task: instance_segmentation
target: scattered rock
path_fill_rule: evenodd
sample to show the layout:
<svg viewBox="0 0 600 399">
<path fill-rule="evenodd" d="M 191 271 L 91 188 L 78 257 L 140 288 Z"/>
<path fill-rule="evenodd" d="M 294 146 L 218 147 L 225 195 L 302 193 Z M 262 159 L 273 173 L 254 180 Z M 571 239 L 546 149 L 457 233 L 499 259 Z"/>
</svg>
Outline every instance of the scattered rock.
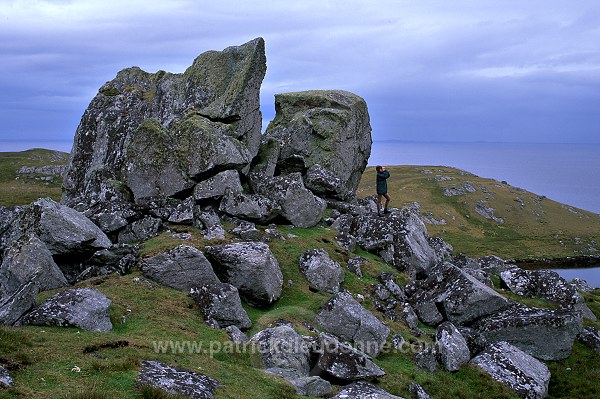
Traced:
<svg viewBox="0 0 600 399">
<path fill-rule="evenodd" d="M 595 288 L 589 284 L 586 280 L 575 278 L 569 283 L 574 286 L 576 290 L 580 291 L 589 292 L 587 293 L 592 292 Z"/>
<path fill-rule="evenodd" d="M 451 322 L 444 322 L 437 327 L 436 332 L 436 352 L 439 360 L 446 370 L 451 371 L 458 371 L 462 365 L 468 363 L 471 357 L 469 348 L 465 339 L 457 328 Z"/>
<path fill-rule="evenodd" d="M 142 367 L 137 378 L 136 385 L 140 388 L 144 386 L 150 386 L 161 390 L 172 395 L 181 395 L 195 399 L 213 399 L 216 389 L 220 386 L 219 382 L 208 376 L 180 368 L 173 367 L 156 361 L 145 360 L 141 362 Z"/>
<path fill-rule="evenodd" d="M 8 388 L 14 386 L 14 382 L 13 380 L 6 369 L 1 365 L 0 366 L 0 388 Z"/>
<path fill-rule="evenodd" d="M 262 355 L 264 366 L 267 369 L 280 369 L 287 370 L 294 378 L 308 376 L 310 368 L 308 347 L 300 335 L 293 330 L 290 326 L 283 325 L 276 327 L 266 329 L 256 334 L 251 338 L 250 342 L 257 344 Z"/>
<path fill-rule="evenodd" d="M 600 332 L 597 328 L 593 327 L 584 327 L 577 337 L 579 341 L 580 341 L 587 346 L 593 350 L 600 355 Z"/>
<path fill-rule="evenodd" d="M 208 324 L 216 328 L 224 328 L 230 326 L 234 326 L 245 330 L 251 328 L 251 322 L 246 312 L 242 306 L 237 288 L 230 284 L 218 282 L 211 282 L 200 287 L 191 289 L 190 295 L 199 306 Z"/>
<path fill-rule="evenodd" d="M 237 344 L 243 344 L 249 341 L 249 340 L 248 336 L 241 331 L 237 326 L 233 325 L 230 325 L 225 328 L 226 332 L 231 341 Z"/>
<path fill-rule="evenodd" d="M 478 366 L 495 380 L 504 384 L 523 398 L 530 399 L 541 399 L 548 395 L 548 386 L 551 375 L 546 365 L 527 354 L 516 347 L 506 342 L 497 342 L 492 344 L 481 354 L 471 360 L 471 363 Z"/>
<path fill-rule="evenodd" d="M 390 394 L 382 389 L 372 384 L 363 381 L 359 381 L 343 388 L 336 396 L 332 397 L 332 399 L 404 399 L 401 397 Z"/>
<path fill-rule="evenodd" d="M 331 383 L 317 376 L 308 376 L 306 377 L 301 377 L 289 380 L 292 385 L 296 391 L 296 393 L 303 396 L 318 397 L 323 397 L 330 394 L 333 390 Z"/>
<path fill-rule="evenodd" d="M 208 240 L 217 239 L 225 239 L 225 231 L 222 225 L 219 217 L 215 211 L 209 208 L 197 213 L 196 220 L 196 226 L 200 228 L 203 233 L 203 237 Z"/>
<path fill-rule="evenodd" d="M 500 217 L 498 217 L 494 215 L 495 209 L 486 206 L 486 202 L 483 200 L 479 200 L 476 204 L 475 211 L 480 215 L 487 219 L 493 220 L 494 221 L 498 223 L 504 223 L 504 219 Z"/>
<path fill-rule="evenodd" d="M 278 263 L 267 245 L 263 243 L 253 242 L 245 242 L 214 246 L 207 246 L 205 250 L 206 255 L 213 265 L 214 270 L 220 280 L 231 284 L 239 290 L 241 296 L 251 303 L 257 305 L 268 305 L 279 299 L 283 285 L 283 276 Z"/>
<path fill-rule="evenodd" d="M 15 291 L 1 298 L 0 299 L 0 324 L 9 326 L 14 324 L 27 312 L 35 305 L 37 296 L 40 291 L 39 282 L 33 281 L 23 285 Z"/>
<path fill-rule="evenodd" d="M 182 291 L 188 292 L 193 288 L 197 288 L 207 284 L 220 282 L 214 272 L 210 263 L 201 251 L 193 247 L 186 245 L 180 245 L 173 249 L 143 260 L 140 265 L 140 269 L 145 276 L 166 286 Z"/>
<path fill-rule="evenodd" d="M 415 383 L 411 383 L 408 388 L 409 392 L 411 395 L 413 399 L 432 399 L 431 397 L 424 389 L 421 385 Z"/>
<path fill-rule="evenodd" d="M 112 324 L 109 317 L 109 308 L 112 302 L 106 296 L 96 289 L 86 288 L 78 288 L 63 291 L 53 296 L 24 317 L 19 323 L 23 325 L 45 325 L 67 327 L 77 327 L 85 330 L 97 332 L 104 332 L 112 330 Z"/>
<path fill-rule="evenodd" d="M 362 272 L 361 267 L 363 264 L 368 263 L 366 259 L 362 257 L 353 257 L 348 260 L 347 266 L 346 266 L 348 270 L 359 277 L 363 276 Z"/>
<path fill-rule="evenodd" d="M 321 326 L 328 332 L 348 341 L 355 343 L 358 349 L 373 357 L 377 356 L 382 349 L 390 332 L 389 328 L 378 319 L 370 312 L 363 308 L 353 297 L 349 292 L 342 292 L 337 294 L 322 307 L 314 322 Z"/>
<path fill-rule="evenodd" d="M 307 279 L 311 287 L 333 294 L 339 292 L 339 287 L 344 279 L 344 273 L 339 264 L 331 259 L 326 251 L 322 249 L 312 249 L 304 252 L 300 258 L 299 263 L 300 270 Z"/>
<path fill-rule="evenodd" d="M 321 333 L 319 336 L 319 357 L 316 365 L 310 374 L 316 374 L 329 381 L 340 383 L 346 383 L 359 380 L 376 378 L 385 375 L 385 372 L 378 366 L 364 353 L 354 348 L 348 344 L 339 341 L 332 335 Z"/>
<path fill-rule="evenodd" d="M 416 365 L 422 369 L 432 372 L 438 371 L 438 362 L 436 352 L 433 347 L 425 347 L 420 352 L 416 354 L 415 359 Z"/>
</svg>

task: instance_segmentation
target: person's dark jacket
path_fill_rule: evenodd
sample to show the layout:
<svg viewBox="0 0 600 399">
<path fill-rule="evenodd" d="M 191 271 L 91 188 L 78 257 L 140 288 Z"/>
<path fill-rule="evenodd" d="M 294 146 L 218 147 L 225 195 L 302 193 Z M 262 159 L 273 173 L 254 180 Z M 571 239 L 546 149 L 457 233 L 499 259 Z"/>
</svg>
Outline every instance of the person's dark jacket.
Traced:
<svg viewBox="0 0 600 399">
<path fill-rule="evenodd" d="M 385 171 L 383 171 L 377 172 L 376 182 L 377 188 L 377 194 L 386 194 L 388 190 L 387 185 L 387 178 L 389 178 L 390 174 L 386 169 Z"/>
</svg>

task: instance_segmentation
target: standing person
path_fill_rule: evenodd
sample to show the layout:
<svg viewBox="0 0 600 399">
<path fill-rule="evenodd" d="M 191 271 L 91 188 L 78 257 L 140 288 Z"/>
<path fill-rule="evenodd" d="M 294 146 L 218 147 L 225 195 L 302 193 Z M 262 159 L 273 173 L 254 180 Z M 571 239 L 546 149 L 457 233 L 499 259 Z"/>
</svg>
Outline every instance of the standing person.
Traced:
<svg viewBox="0 0 600 399">
<path fill-rule="evenodd" d="M 377 165 L 376 168 L 377 173 L 376 178 L 377 200 L 377 211 L 378 215 L 382 215 L 380 211 L 381 207 L 382 197 L 386 199 L 384 207 L 384 212 L 382 212 L 386 214 L 391 212 L 388 209 L 388 205 L 390 201 L 390 197 L 387 193 L 388 190 L 387 185 L 387 180 L 390 175 L 388 171 L 382 166 Z"/>
</svg>

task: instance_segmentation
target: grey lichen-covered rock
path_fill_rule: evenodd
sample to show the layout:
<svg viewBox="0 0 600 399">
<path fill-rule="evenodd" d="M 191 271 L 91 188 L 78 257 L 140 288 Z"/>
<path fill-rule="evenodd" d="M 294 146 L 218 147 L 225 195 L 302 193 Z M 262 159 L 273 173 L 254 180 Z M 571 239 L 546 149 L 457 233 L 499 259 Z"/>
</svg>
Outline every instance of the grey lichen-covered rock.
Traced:
<svg viewBox="0 0 600 399">
<path fill-rule="evenodd" d="M 268 177 L 264 177 L 262 183 L 258 184 L 256 189 L 258 193 L 272 200 L 281 207 L 280 215 L 297 227 L 311 227 L 317 224 L 321 219 L 326 208 L 326 202 L 316 196 L 309 190 L 305 188 L 302 178 L 301 173 L 292 173 L 284 176 Z"/>
<path fill-rule="evenodd" d="M 106 296 L 96 289 L 86 288 L 80 288 L 63 291 L 55 295 L 26 315 L 19 323 L 25 325 L 44 325 L 81 328 L 85 330 L 97 332 L 104 332 L 112 330 L 112 324 L 109 317 L 109 308 L 112 302 Z"/>
<path fill-rule="evenodd" d="M 507 386 L 521 397 L 528 399 L 540 399 L 548 396 L 548 389 L 549 381 L 551 376 L 547 366 L 516 347 L 506 342 L 498 342 L 491 345 L 482 353 L 471 360 L 471 363 L 479 367 L 488 374 L 495 380 L 502 383 Z"/>
<path fill-rule="evenodd" d="M 407 293 L 411 293 L 409 300 L 422 322 L 434 326 L 443 320 L 448 320 L 458 325 L 470 323 L 481 317 L 503 310 L 509 306 L 509 301 L 492 289 L 457 267 L 447 262 L 445 262 L 432 269 L 428 278 L 413 283 L 414 287 L 410 287 Z"/>
<path fill-rule="evenodd" d="M 19 290 L 21 286 L 33 281 L 37 283 L 41 291 L 63 287 L 69 285 L 62 272 L 53 260 L 52 254 L 43 242 L 36 235 L 31 235 L 18 242 L 13 242 L 11 247 L 5 253 L 0 266 L 0 300 Z"/>
<path fill-rule="evenodd" d="M 515 305 L 504 310 L 480 319 L 473 324 L 473 328 L 479 331 L 490 342 L 506 341 L 534 357 L 544 360 L 560 360 L 566 358 L 570 355 L 574 341 L 582 328 L 582 319 L 580 313 L 567 310 L 555 310 L 532 308 L 522 305 Z"/>
<path fill-rule="evenodd" d="M 231 192 L 235 194 L 243 192 L 238 170 L 226 170 L 215 175 L 199 183 L 194 187 L 193 196 L 195 200 L 203 200 L 223 196 L 228 188 Z"/>
<path fill-rule="evenodd" d="M 344 188 L 341 180 L 335 175 L 317 163 L 308 168 L 304 177 L 305 186 L 314 193 L 322 197 L 338 196 L 344 198 L 349 198 L 352 196 L 349 192 L 344 194 Z"/>
<path fill-rule="evenodd" d="M 206 284 L 220 282 L 213 270 L 212 266 L 201 251 L 193 247 L 186 245 L 180 245 L 173 249 L 142 260 L 140 267 L 143 274 L 147 277 L 162 284 L 175 289 L 188 292 L 190 289 L 200 287 Z"/>
<path fill-rule="evenodd" d="M 361 257 L 354 257 L 349 259 L 346 266 L 349 271 L 359 277 L 363 277 L 362 271 L 361 268 L 362 265 L 368 262 L 365 258 Z"/>
<path fill-rule="evenodd" d="M 255 242 L 231 243 L 230 244 L 206 247 L 205 254 L 212 264 L 215 272 L 221 281 L 230 283 L 238 289 L 241 296 L 249 302 L 256 305 L 268 305 L 279 299 L 283 285 L 283 276 L 278 263 L 267 244 Z"/>
<path fill-rule="evenodd" d="M 317 315 L 315 323 L 321 326 L 328 332 L 344 340 L 355 343 L 358 349 L 369 355 L 374 357 L 378 355 L 386 342 L 390 332 L 389 328 L 378 319 L 370 312 L 361 306 L 353 297 L 349 292 L 340 292 L 327 302 L 321 309 Z"/>
<path fill-rule="evenodd" d="M 339 223 L 339 230 L 356 238 L 358 244 L 365 250 L 377 253 L 388 263 L 402 271 L 407 271 L 412 277 L 426 275 L 432 267 L 440 262 L 451 253 L 451 246 L 430 237 L 423 222 L 420 218 L 417 210 L 411 207 L 406 207 L 399 211 L 395 210 L 385 217 L 379 217 L 374 213 L 364 214 L 351 218 Z"/>
<path fill-rule="evenodd" d="M 593 350 L 600 355 L 600 330 L 594 327 L 584 327 L 577 337 L 579 341 L 580 341 L 587 346 Z"/>
<path fill-rule="evenodd" d="M 318 374 L 325 379 L 337 382 L 348 383 L 348 382 L 381 377 L 385 375 L 385 371 L 378 366 L 364 353 L 354 348 L 347 343 L 341 342 L 332 335 L 321 333 L 319 337 L 319 356 L 316 366 L 311 372 L 313 374 Z"/>
<path fill-rule="evenodd" d="M 323 397 L 330 394 L 333 390 L 331 383 L 317 376 L 307 376 L 288 380 L 292 385 L 296 391 L 296 393 L 303 396 L 318 397 Z"/>
<path fill-rule="evenodd" d="M 335 396 L 330 399 L 403 399 L 403 398 L 389 393 L 382 389 L 372 384 L 363 381 L 359 381 L 345 387 Z"/>
<path fill-rule="evenodd" d="M 36 219 L 36 232 L 41 241 L 45 243 L 47 247 L 53 255 L 72 255 L 78 253 L 88 253 L 100 249 L 111 247 L 111 242 L 105 234 L 97 226 L 81 213 L 66 206 L 60 204 L 48 198 L 44 198 L 36 201 L 30 205 L 30 209 Z"/>
<path fill-rule="evenodd" d="M 220 52 L 212 51 L 201 54 L 183 74 L 174 74 L 163 71 L 148 73 L 136 67 L 125 69 L 119 72 L 116 78 L 102 86 L 83 116 L 77 131 L 63 186 L 63 203 L 80 209 L 89 208 L 94 202 L 115 201 L 129 202 L 128 195 L 137 202 L 156 196 L 175 196 L 191 192 L 195 184 L 228 169 L 240 170 L 247 166 L 258 150 L 261 134 L 261 114 L 259 108 L 259 91 L 266 69 L 264 39 L 258 38 L 243 45 L 230 47 Z M 119 191 L 108 185 L 111 181 L 119 183 Z"/>
<path fill-rule="evenodd" d="M 142 242 L 158 235 L 162 224 L 162 220 L 149 216 L 147 216 L 130 224 L 118 233 L 118 242 L 121 243 Z"/>
<path fill-rule="evenodd" d="M 16 290 L 0 298 L 0 325 L 5 325 L 9 326 L 14 324 L 28 311 L 35 305 L 37 296 L 40 291 L 39 282 L 33 281 L 23 285 Z"/>
<path fill-rule="evenodd" d="M 14 381 L 5 368 L 1 365 L 0 366 L 0 388 L 8 388 L 14 386 Z"/>
<path fill-rule="evenodd" d="M 231 216 L 249 220 L 259 223 L 267 223 L 273 219 L 281 213 L 281 207 L 273 200 L 263 195 L 257 194 L 234 193 L 232 190 L 227 190 L 220 203 L 219 210 Z"/>
<path fill-rule="evenodd" d="M 434 372 L 438 370 L 438 360 L 436 351 L 435 347 L 425 347 L 419 352 L 415 356 L 415 362 L 418 367 L 422 369 L 427 371 Z"/>
<path fill-rule="evenodd" d="M 436 352 L 439 360 L 446 370 L 451 371 L 458 371 L 462 365 L 468 363 L 471 357 L 469 348 L 465 339 L 456 327 L 451 322 L 445 322 L 436 327 Z"/>
<path fill-rule="evenodd" d="M 342 197 L 355 192 L 370 155 L 372 139 L 368 111 L 365 101 L 357 95 L 343 91 L 316 91 L 310 91 L 279 94 L 275 96 L 276 115 L 265 132 L 265 140 L 272 138 L 277 139 L 280 145 L 276 168 L 283 171 L 302 172 L 317 164 L 339 179 L 341 183 L 336 188 L 335 195 Z"/>
<path fill-rule="evenodd" d="M 330 293 L 338 293 L 340 284 L 344 281 L 344 273 L 339 264 L 331 259 L 326 251 L 322 249 L 306 250 L 300 258 L 299 263 L 300 270 L 307 279 L 309 283 L 313 288 Z"/>
<path fill-rule="evenodd" d="M 413 399 L 432 399 L 431 397 L 425 390 L 422 386 L 416 383 L 413 383 L 409 385 L 408 389 Z"/>
<path fill-rule="evenodd" d="M 190 197 L 178 205 L 169 216 L 168 222 L 178 224 L 192 224 L 194 219 L 194 214 L 193 210 L 194 206 L 194 200 Z"/>
<path fill-rule="evenodd" d="M 228 325 L 225 329 L 230 340 L 235 343 L 238 344 L 243 344 L 249 341 L 249 339 L 247 335 L 240 330 L 237 326 L 233 325 Z"/>
<path fill-rule="evenodd" d="M 225 231 L 221 223 L 221 221 L 217 213 L 211 208 L 207 208 L 202 210 L 196 211 L 195 222 L 196 227 L 200 228 L 203 234 L 203 237 L 208 240 L 219 239 L 225 239 Z"/>
<path fill-rule="evenodd" d="M 144 386 L 150 386 L 161 390 L 172 395 L 180 395 L 194 399 L 213 399 L 216 390 L 220 385 L 218 381 L 208 376 L 183 369 L 174 367 L 155 361 L 145 360 L 141 362 L 142 367 L 137 378 L 136 385 L 140 388 Z"/>
<path fill-rule="evenodd" d="M 190 295 L 199 306 L 208 324 L 216 328 L 224 328 L 230 326 L 234 326 L 245 330 L 250 328 L 252 324 L 246 312 L 242 306 L 238 291 L 235 287 L 230 284 L 218 282 L 211 282 L 200 287 L 191 289 Z"/>
<path fill-rule="evenodd" d="M 308 376 L 310 370 L 309 357 L 309 350 L 307 345 L 301 336 L 292 328 L 286 325 L 265 329 L 256 334 L 250 339 L 250 343 L 256 344 L 262 355 L 263 362 L 265 369 L 282 369 L 287 371 L 288 376 L 299 377 Z"/>
</svg>

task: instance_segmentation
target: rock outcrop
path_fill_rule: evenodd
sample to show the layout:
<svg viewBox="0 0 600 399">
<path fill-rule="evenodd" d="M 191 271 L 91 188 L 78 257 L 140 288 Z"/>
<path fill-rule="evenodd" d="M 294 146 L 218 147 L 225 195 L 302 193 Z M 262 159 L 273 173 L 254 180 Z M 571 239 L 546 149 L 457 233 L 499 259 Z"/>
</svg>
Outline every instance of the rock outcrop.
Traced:
<svg viewBox="0 0 600 399">
<path fill-rule="evenodd" d="M 261 135 L 261 114 L 259 110 L 259 91 L 266 69 L 266 62 L 263 38 L 258 38 L 240 46 L 229 47 L 221 52 L 211 51 L 201 54 L 183 74 L 174 74 L 163 71 L 148 73 L 136 67 L 125 69 L 119 72 L 116 78 L 102 86 L 84 114 L 76 133 L 73 149 L 63 184 L 63 203 L 82 210 L 101 202 L 134 202 L 140 204 L 153 197 L 175 197 L 192 193 L 196 184 L 228 169 L 242 170 L 257 152 Z"/>
<path fill-rule="evenodd" d="M 340 265 L 331 259 L 325 250 L 320 249 L 309 250 L 304 252 L 299 261 L 299 267 L 301 272 L 307 279 L 311 287 L 333 294 L 339 292 L 339 287 L 344 278 L 344 273 Z"/>
<path fill-rule="evenodd" d="M 363 381 L 362 381 L 351 384 L 345 387 L 335 396 L 330 399 L 402 399 L 404 398 L 394 395 L 393 395 L 374 385 Z"/>
</svg>

